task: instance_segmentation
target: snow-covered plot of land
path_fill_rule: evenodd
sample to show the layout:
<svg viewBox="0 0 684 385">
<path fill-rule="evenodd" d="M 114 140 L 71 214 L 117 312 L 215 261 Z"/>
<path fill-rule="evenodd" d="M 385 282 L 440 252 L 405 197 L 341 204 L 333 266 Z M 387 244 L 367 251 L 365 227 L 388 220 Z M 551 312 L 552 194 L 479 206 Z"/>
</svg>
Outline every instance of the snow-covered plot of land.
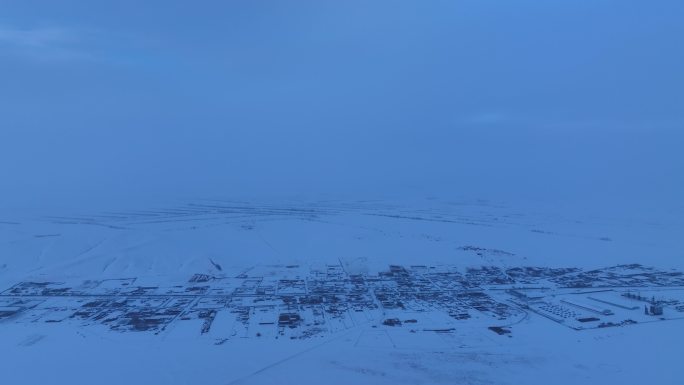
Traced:
<svg viewBox="0 0 684 385">
<path fill-rule="evenodd" d="M 538 384 L 681 383 L 677 368 L 684 348 L 684 262 L 681 257 L 682 224 L 676 217 L 636 218 L 586 213 L 580 210 L 542 209 L 481 202 L 437 202 L 337 201 L 258 203 L 208 200 L 158 207 L 101 212 L 36 214 L 6 213 L 0 218 L 0 369 L 11 384 L 151 384 L 269 384 L 273 383 L 450 384 Z"/>
</svg>

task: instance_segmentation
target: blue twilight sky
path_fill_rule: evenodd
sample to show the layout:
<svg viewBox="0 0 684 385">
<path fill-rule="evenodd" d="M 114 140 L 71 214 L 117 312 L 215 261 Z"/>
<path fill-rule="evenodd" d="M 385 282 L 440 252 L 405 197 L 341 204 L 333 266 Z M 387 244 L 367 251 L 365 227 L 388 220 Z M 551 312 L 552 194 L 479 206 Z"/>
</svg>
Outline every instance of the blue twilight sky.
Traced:
<svg viewBox="0 0 684 385">
<path fill-rule="evenodd" d="M 280 1 L 0 0 L 0 206 L 13 207 L 55 203 L 180 197 L 343 194 L 358 196 L 465 196 L 504 199 L 576 199 L 628 197 L 632 199 L 676 202 L 684 193 L 684 1 L 680 0 L 502 0 Z"/>
</svg>

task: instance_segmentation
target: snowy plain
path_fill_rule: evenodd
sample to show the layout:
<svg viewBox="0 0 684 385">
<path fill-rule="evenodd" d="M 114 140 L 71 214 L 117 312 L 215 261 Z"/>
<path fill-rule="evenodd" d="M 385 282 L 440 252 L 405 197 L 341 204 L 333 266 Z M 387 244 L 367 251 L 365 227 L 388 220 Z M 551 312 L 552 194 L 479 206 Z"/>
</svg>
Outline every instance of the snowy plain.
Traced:
<svg viewBox="0 0 684 385">
<path fill-rule="evenodd" d="M 638 263 L 666 270 L 684 270 L 679 234 L 684 230 L 676 215 L 656 221 L 647 218 L 603 217 L 573 210 L 521 207 L 484 201 L 303 201 L 257 202 L 201 200 L 162 207 L 64 215 L 34 215 L 7 213 L 2 217 L 0 281 L 3 291 L 21 282 L 93 282 L 135 277 L 141 285 L 160 286 L 186 282 L 194 275 L 237 277 L 274 274 L 284 266 L 311 269 L 340 266 L 350 274 L 375 275 L 391 266 L 448 266 L 460 271 L 481 266 L 599 269 L 622 264 Z M 515 319 L 510 335 L 497 335 L 486 328 L 491 325 L 481 313 L 466 322 L 428 313 L 383 309 L 383 314 L 349 326 L 330 329 L 315 338 L 277 338 L 277 332 L 234 334 L 226 318 L 217 317 L 208 333 L 200 332 L 201 320 L 176 321 L 158 332 L 115 330 L 99 323 L 66 316 L 58 322 L 45 322 L 46 314 L 26 314 L 0 319 L 0 339 L 3 343 L 0 367 L 13 384 L 100 384 L 145 383 L 186 384 L 356 383 L 363 384 L 635 384 L 639 383 L 680 384 L 677 365 L 684 350 L 684 319 L 584 330 L 571 329 L 533 312 Z M 409 331 L 407 323 L 400 327 L 384 325 L 385 312 L 418 319 L 418 325 L 453 328 L 447 332 Z"/>
</svg>

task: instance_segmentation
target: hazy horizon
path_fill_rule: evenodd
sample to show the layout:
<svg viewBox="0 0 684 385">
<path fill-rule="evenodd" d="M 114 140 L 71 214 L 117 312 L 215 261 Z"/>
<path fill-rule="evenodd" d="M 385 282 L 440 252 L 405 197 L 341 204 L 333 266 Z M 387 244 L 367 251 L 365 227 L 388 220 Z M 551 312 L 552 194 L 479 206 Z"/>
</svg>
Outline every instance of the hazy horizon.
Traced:
<svg viewBox="0 0 684 385">
<path fill-rule="evenodd" d="M 343 2 L 204 2 L 200 5 L 178 2 L 119 2 L 94 6 L 89 2 L 4 1 L 0 15 L 0 116 L 1 207 L 81 206 L 114 201 L 124 204 L 159 199 L 249 196 L 461 197 L 510 200 L 537 200 L 606 203 L 621 201 L 677 204 L 682 193 L 684 101 L 684 30 L 682 1 L 664 1 L 646 4 L 634 1 L 550 2 L 523 1 Z"/>
</svg>

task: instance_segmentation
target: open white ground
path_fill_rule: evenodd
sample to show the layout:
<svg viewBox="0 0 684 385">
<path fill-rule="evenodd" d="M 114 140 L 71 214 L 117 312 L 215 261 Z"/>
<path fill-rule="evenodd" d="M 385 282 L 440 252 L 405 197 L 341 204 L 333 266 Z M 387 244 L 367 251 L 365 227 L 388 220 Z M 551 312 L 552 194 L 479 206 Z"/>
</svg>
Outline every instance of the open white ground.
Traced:
<svg viewBox="0 0 684 385">
<path fill-rule="evenodd" d="M 62 218 L 11 213 L 0 218 L 0 291 L 26 280 L 57 281 L 135 277 L 159 284 L 183 280 L 196 273 L 216 274 L 221 270 L 249 270 L 260 266 L 298 264 L 305 266 L 343 265 L 350 272 L 372 273 L 386 269 L 389 264 L 416 265 L 498 266 L 502 267 L 533 266 L 597 268 L 626 263 L 638 263 L 665 269 L 684 269 L 682 223 L 673 218 L 600 217 L 572 211 L 509 207 L 482 203 L 450 204 L 427 201 L 409 205 L 371 202 L 331 202 L 254 205 L 220 202 L 215 205 L 235 207 L 226 209 L 182 205 L 168 209 L 156 208 L 135 212 L 61 214 Z M 513 326 L 513 337 L 500 336 L 481 327 L 460 327 L 452 333 L 408 333 L 403 329 L 383 327 L 378 320 L 315 339 L 235 338 L 217 346 L 213 335 L 200 335 L 197 322 L 179 323 L 162 333 L 117 333 L 102 325 L 85 327 L 77 322 L 48 323 L 0 322 L 0 372 L 7 384 L 198 384 L 348 383 L 369 384 L 633 384 L 641 383 L 680 384 L 679 364 L 684 348 L 684 321 L 646 323 L 624 327 L 576 331 L 533 313 Z"/>
</svg>

